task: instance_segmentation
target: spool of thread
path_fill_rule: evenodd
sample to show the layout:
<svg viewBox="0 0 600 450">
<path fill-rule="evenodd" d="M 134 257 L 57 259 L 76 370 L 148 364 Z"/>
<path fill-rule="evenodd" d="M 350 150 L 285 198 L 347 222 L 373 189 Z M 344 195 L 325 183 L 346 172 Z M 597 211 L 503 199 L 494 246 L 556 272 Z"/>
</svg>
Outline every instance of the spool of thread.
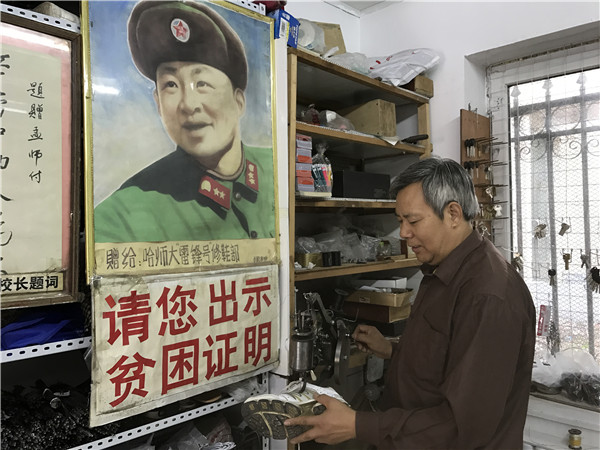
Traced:
<svg viewBox="0 0 600 450">
<path fill-rule="evenodd" d="M 581 444 L 581 430 L 572 428 L 568 431 L 569 433 L 569 448 L 571 449 L 578 450 L 582 449 Z"/>
</svg>

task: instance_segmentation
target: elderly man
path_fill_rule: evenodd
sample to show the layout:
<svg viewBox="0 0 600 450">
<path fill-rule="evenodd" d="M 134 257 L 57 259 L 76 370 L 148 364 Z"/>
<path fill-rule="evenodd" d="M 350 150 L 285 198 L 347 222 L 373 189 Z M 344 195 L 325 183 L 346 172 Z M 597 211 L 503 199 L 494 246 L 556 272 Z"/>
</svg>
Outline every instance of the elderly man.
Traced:
<svg viewBox="0 0 600 450">
<path fill-rule="evenodd" d="M 95 208 L 95 242 L 150 242 L 225 239 L 271 238 L 275 236 L 273 172 L 272 149 L 249 147 L 242 142 L 240 122 L 246 106 L 245 92 L 248 80 L 248 66 L 242 41 L 229 24 L 212 8 L 200 2 L 188 2 L 143 0 L 134 6 L 128 22 L 128 40 L 133 61 L 140 72 L 155 84 L 154 99 L 165 130 L 177 147 L 174 151 L 136 174 Z"/>
<path fill-rule="evenodd" d="M 354 411 L 339 401 L 324 395 L 315 397 L 327 409 L 320 415 L 302 415 L 285 420 L 284 425 L 291 428 L 312 427 L 289 441 L 295 443 L 312 440 L 333 445 L 353 438 L 381 449 L 521 449 L 527 408 L 535 341 L 535 309 L 529 292 L 521 277 L 489 241 L 473 230 L 471 222 L 479 210 L 471 179 L 461 165 L 449 159 L 430 158 L 413 164 L 395 179 L 391 190 L 396 202 L 396 215 L 400 224 L 400 235 L 412 249 L 421 263 L 424 275 L 404 333 L 398 345 L 387 341 L 376 328 L 359 324 L 353 335 L 360 348 L 391 360 L 386 375 L 381 407 L 378 412 Z"/>
</svg>

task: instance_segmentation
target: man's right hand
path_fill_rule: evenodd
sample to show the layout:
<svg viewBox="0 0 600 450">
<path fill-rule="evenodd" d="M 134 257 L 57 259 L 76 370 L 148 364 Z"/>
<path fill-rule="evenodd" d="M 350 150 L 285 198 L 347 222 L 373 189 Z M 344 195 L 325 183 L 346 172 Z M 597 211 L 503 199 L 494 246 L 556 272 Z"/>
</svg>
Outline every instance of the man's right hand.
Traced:
<svg viewBox="0 0 600 450">
<path fill-rule="evenodd" d="M 386 339 L 376 327 L 365 325 L 358 325 L 355 329 L 352 336 L 360 350 L 364 352 L 370 352 L 379 357 L 386 359 L 391 357 L 392 353 L 392 343 Z"/>
</svg>

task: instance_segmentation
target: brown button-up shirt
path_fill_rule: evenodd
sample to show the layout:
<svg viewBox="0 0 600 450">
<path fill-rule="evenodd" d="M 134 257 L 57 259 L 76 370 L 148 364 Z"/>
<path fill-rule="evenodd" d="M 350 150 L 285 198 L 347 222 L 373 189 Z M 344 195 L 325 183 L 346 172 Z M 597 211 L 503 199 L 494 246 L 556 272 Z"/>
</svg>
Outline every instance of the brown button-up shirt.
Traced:
<svg viewBox="0 0 600 450">
<path fill-rule="evenodd" d="M 424 265 L 422 269 L 424 275 L 405 330 L 399 344 L 395 346 L 386 376 L 381 412 L 357 412 L 356 419 L 357 438 L 381 449 L 522 449 L 524 425 L 527 411 L 535 342 L 535 310 L 529 290 L 519 274 L 504 258 L 491 242 L 474 232 L 447 256 L 437 268 Z"/>
</svg>

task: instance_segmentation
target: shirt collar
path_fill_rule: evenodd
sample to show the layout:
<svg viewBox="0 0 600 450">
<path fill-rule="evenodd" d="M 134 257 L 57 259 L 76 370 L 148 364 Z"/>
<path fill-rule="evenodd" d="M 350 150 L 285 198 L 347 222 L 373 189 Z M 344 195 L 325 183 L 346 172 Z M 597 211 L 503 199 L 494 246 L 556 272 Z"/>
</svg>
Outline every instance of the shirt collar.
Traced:
<svg viewBox="0 0 600 450">
<path fill-rule="evenodd" d="M 424 263 L 421 267 L 421 271 L 426 275 L 434 275 L 447 286 L 452 281 L 468 255 L 481 244 L 483 237 L 475 230 L 460 244 L 437 266 L 432 266 Z"/>
<path fill-rule="evenodd" d="M 233 175 L 226 177 L 221 176 L 212 170 L 207 168 L 203 165 L 196 159 L 189 154 L 182 148 L 178 145 L 175 151 L 180 154 L 190 161 L 191 165 L 200 169 L 204 173 L 208 174 L 211 178 L 224 181 L 233 181 L 239 178 L 242 173 L 247 169 L 246 147 L 242 142 L 242 153 L 239 167 Z"/>
</svg>

